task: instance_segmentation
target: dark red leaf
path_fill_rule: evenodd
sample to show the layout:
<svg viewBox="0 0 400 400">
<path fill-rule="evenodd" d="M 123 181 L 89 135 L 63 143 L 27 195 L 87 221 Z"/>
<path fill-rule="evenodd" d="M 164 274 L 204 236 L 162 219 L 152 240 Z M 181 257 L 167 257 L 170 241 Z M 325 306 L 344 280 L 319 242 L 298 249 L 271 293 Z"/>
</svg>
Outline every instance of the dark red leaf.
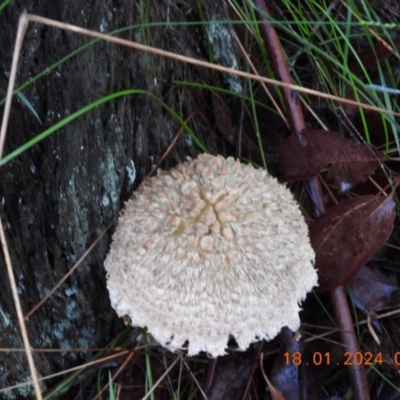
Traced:
<svg viewBox="0 0 400 400">
<path fill-rule="evenodd" d="M 216 125 L 225 138 L 228 142 L 235 146 L 237 143 L 238 133 L 238 129 L 237 125 L 233 121 L 233 117 L 232 113 L 230 109 L 224 102 L 221 96 L 213 92 L 212 93 L 212 104 L 214 112 Z"/>
<path fill-rule="evenodd" d="M 286 180 L 291 180 L 308 179 L 315 175 L 323 169 L 329 168 L 326 176 L 327 180 L 332 181 L 337 187 L 340 193 L 345 192 L 357 184 L 366 181 L 379 164 L 378 159 L 382 159 L 382 154 L 370 145 L 358 145 L 347 139 L 342 137 L 338 132 L 331 132 L 316 130 L 302 130 L 302 134 L 307 141 L 307 145 L 303 146 L 295 135 L 290 135 L 282 147 L 279 154 L 279 159 L 283 166 Z"/>
<path fill-rule="evenodd" d="M 368 266 L 363 266 L 354 278 L 349 283 L 349 287 L 353 301 L 358 308 L 367 313 L 372 311 L 376 312 L 393 305 L 392 300 L 393 294 L 399 290 L 399 287 L 381 272 L 376 268 Z"/>
<path fill-rule="evenodd" d="M 319 285 L 319 291 L 328 291 L 343 285 L 353 278 L 364 264 L 372 258 L 375 254 L 385 243 L 392 229 L 395 216 L 395 206 L 391 196 L 364 196 L 357 198 L 346 200 L 329 210 L 321 217 L 310 224 L 310 235 L 311 243 L 316 253 L 316 267 L 318 269 Z"/>
<path fill-rule="evenodd" d="M 355 75 L 359 75 L 364 73 L 366 67 L 369 71 L 376 69 L 378 65 L 382 63 L 386 59 L 393 55 L 393 51 L 384 42 L 378 42 L 372 47 L 367 46 L 367 50 L 358 55 L 356 60 L 350 62 L 348 66 L 349 70 Z M 391 44 L 396 48 L 400 47 L 400 35 L 397 35 L 393 40 Z"/>
<path fill-rule="evenodd" d="M 252 139 L 246 134 L 246 129 L 240 130 L 239 126 L 234 121 L 234 115 L 230 108 L 225 103 L 222 97 L 212 91 L 212 105 L 214 112 L 216 126 L 227 141 L 234 146 L 242 149 L 241 152 L 247 156 L 249 156 L 253 159 L 258 160 L 260 159 L 260 149 Z"/>
</svg>

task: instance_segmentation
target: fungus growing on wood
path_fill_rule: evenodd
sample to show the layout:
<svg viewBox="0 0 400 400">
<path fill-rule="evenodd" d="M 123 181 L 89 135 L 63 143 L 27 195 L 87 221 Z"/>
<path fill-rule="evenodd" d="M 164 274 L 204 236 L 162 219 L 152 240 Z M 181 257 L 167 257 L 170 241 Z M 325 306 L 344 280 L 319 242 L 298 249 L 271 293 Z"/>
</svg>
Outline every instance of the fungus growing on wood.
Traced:
<svg viewBox="0 0 400 400">
<path fill-rule="evenodd" d="M 162 345 L 173 351 L 182 348 L 188 340 L 188 355 L 194 355 L 203 350 L 214 357 L 225 354 L 229 337 L 234 337 L 240 349 L 245 350 L 251 343 L 261 339 L 272 340 L 284 325 L 295 331 L 299 326 L 299 304 L 317 283 L 317 273 L 313 266 L 315 255 L 309 241 L 307 225 L 290 191 L 262 170 L 229 158 L 204 154 L 195 159 L 190 158 L 169 171 L 159 170 L 157 176 L 146 180 L 126 203 L 120 217 L 105 264 L 108 288 L 112 305 L 119 316 L 129 315 L 133 326 L 146 326 L 150 334 Z"/>
</svg>

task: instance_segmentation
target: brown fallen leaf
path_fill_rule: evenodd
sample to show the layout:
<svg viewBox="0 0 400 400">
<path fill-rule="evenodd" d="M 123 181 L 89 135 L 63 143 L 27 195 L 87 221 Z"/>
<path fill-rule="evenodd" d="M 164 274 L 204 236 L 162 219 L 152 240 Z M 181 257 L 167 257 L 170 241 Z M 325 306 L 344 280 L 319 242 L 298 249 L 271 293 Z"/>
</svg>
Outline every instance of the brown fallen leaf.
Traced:
<svg viewBox="0 0 400 400">
<path fill-rule="evenodd" d="M 354 277 L 363 265 L 373 257 L 385 243 L 392 230 L 395 216 L 395 207 L 392 196 L 363 196 L 344 201 L 328 210 L 324 215 L 311 223 L 309 229 L 311 243 L 316 253 L 316 266 L 318 270 L 319 284 L 318 291 L 328 291 L 345 284 Z"/>
<path fill-rule="evenodd" d="M 256 143 L 250 139 L 245 130 L 240 131 L 239 126 L 234 121 L 234 116 L 232 111 L 225 103 L 223 99 L 219 94 L 212 92 L 212 105 L 215 117 L 215 124 L 223 136 L 232 146 L 242 149 L 241 153 L 254 160 L 260 160 L 260 150 Z"/>
<path fill-rule="evenodd" d="M 393 48 L 390 48 L 384 41 L 375 43 L 374 47 L 368 47 L 365 51 L 358 55 L 356 59 L 352 60 L 349 64 L 348 67 L 352 74 L 357 75 L 363 74 L 365 67 L 368 71 L 372 71 L 377 69 L 379 64 L 380 64 L 394 54 L 393 49 L 397 49 L 400 45 L 400 35 L 397 35 L 392 42 Z"/>
<path fill-rule="evenodd" d="M 361 310 L 366 313 L 373 312 L 377 312 L 393 305 L 392 297 L 400 288 L 378 269 L 370 266 L 363 266 L 356 275 L 349 283 L 349 288 L 354 304 Z"/>
<path fill-rule="evenodd" d="M 212 105 L 215 117 L 215 121 L 216 125 L 223 135 L 228 142 L 235 146 L 237 143 L 238 131 L 238 127 L 233 121 L 233 116 L 231 111 L 224 102 L 221 96 L 216 93 L 212 92 Z"/>
<path fill-rule="evenodd" d="M 343 137 L 337 132 L 331 132 L 319 130 L 311 130 L 305 129 L 301 133 L 307 141 L 307 146 L 302 146 L 296 136 L 292 134 L 286 141 L 279 153 L 279 160 L 284 168 L 284 179 L 291 180 L 308 179 L 315 175 L 323 169 L 328 168 L 326 179 L 333 182 L 337 187 L 339 193 L 343 193 L 359 183 L 365 182 L 379 164 L 378 160 L 383 158 L 381 153 L 373 147 L 365 144 L 359 145 Z"/>
</svg>

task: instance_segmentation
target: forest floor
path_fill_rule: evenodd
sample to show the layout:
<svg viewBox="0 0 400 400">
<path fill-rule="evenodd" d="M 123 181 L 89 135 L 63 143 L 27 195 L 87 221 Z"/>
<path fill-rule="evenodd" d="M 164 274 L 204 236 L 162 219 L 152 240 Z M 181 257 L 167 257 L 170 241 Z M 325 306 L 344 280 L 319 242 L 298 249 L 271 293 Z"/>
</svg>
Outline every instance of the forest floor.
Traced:
<svg viewBox="0 0 400 400">
<path fill-rule="evenodd" d="M 99 349 L 30 349 L 25 339 L 25 348 L 28 358 L 37 352 L 91 352 L 91 360 L 71 370 L 59 372 L 57 376 L 33 378 L 43 399 L 237 399 L 293 399 L 400 399 L 400 331 L 397 319 L 399 315 L 400 249 L 397 188 L 400 150 L 399 130 L 400 58 L 400 9 L 396 2 L 335 1 L 325 2 L 310 0 L 299 2 L 284 0 L 278 3 L 255 0 L 248 2 L 224 2 L 230 18 L 211 21 L 204 18 L 199 1 L 188 23 L 201 28 L 208 61 L 179 56 L 133 43 L 135 49 L 215 71 L 212 84 L 198 81 L 173 81 L 165 85 L 189 88 L 196 96 L 199 91 L 209 102 L 209 115 L 201 114 L 223 154 L 239 157 L 242 162 L 264 169 L 288 185 L 299 204 L 308 224 L 311 244 L 316 254 L 315 264 L 319 283 L 308 295 L 301 307 L 301 326 L 297 334 L 284 328 L 279 336 L 270 341 L 259 341 L 240 353 L 232 337 L 225 356 L 211 359 L 205 353 L 190 358 L 183 351 L 172 353 L 155 343 L 144 329 L 127 325 L 110 343 Z M 82 115 L 111 100 L 140 90 L 136 88 L 126 88 L 88 104 L 2 158 L 1 165 L 6 164 Z M 160 97 L 165 112 L 174 116 L 181 126 L 171 143 L 171 149 L 184 130 L 199 152 L 210 151 L 189 124 L 194 115 L 182 115 Z M 168 27 L 172 22 L 143 20 L 142 35 L 145 44 L 155 25 Z M 108 37 L 80 30 L 82 34 L 124 45 L 115 35 Z M 37 111 L 23 94 L 18 94 L 19 101 L 25 104 L 35 118 L 39 118 Z M 75 266 L 59 283 L 58 288 L 75 270 Z M 13 388 L 0 388 L 0 393 L 13 392 Z M 51 23 L 32 16 L 33 21 L 46 24 Z M 0 6 L 0 13 L 10 3 L 5 0 Z M 13 293 L 18 298 L 18 291 L 11 278 Z M 28 383 L 20 382 L 20 391 Z M 22 314 L 19 323 L 24 328 Z M 5 138 L 5 127 L 0 142 Z M 4 119 L 8 118 L 5 106 Z"/>
</svg>

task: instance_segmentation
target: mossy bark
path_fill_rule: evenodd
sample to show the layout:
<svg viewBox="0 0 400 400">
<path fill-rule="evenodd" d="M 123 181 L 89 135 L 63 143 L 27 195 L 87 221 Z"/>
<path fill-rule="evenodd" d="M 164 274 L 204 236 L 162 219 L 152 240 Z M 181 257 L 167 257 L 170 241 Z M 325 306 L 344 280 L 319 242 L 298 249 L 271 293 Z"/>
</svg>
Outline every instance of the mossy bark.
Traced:
<svg viewBox="0 0 400 400">
<path fill-rule="evenodd" d="M 0 206 L 23 310 L 26 314 L 57 284 L 116 215 L 133 190 L 167 150 L 180 125 L 154 98 L 144 94 L 121 97 L 83 115 L 2 167 L 0 178 Z M 174 81 L 214 82 L 210 71 L 105 42 L 98 42 L 62 64 L 25 89 L 23 93 L 43 123 L 18 99 L 14 98 L 5 152 L 9 153 L 66 116 L 97 99 L 120 90 L 136 88 L 148 91 L 170 106 L 184 119 L 196 111 L 210 119 L 210 94 L 202 90 L 176 85 Z M 173 26 L 174 21 L 200 20 L 196 1 L 182 2 L 112 0 L 80 2 L 68 1 L 27 0 L 13 2 L 0 12 L 0 96 L 4 98 L 19 15 L 23 10 L 53 19 L 104 32 L 144 22 L 169 21 L 172 26 L 126 30 L 120 37 L 206 60 L 207 54 L 203 27 Z M 123 326 L 109 304 L 103 265 L 110 237 L 108 232 L 63 285 L 27 322 L 31 346 L 35 348 L 89 348 L 105 345 Z M 19 67 L 17 87 L 91 39 L 81 35 L 31 23 L 27 30 Z M 0 266 L 0 347 L 23 347 L 19 329 L 9 330 L 17 321 L 6 269 L 1 256 Z M 78 364 L 88 358 L 91 354 L 66 352 L 61 354 L 35 354 L 35 361 L 40 377 Z M 25 354 L 0 353 L 0 388 L 29 378 Z M 161 166 L 167 169 L 188 156 L 195 156 L 199 151 L 187 133 L 183 133 Z M 216 152 L 215 140 L 202 119 L 194 116 L 190 125 L 210 152 Z M 224 16 L 223 7 L 212 1 L 202 1 L 202 17 Z M 8 398 L 28 396 L 28 391 L 21 392 L 13 391 Z"/>
</svg>

